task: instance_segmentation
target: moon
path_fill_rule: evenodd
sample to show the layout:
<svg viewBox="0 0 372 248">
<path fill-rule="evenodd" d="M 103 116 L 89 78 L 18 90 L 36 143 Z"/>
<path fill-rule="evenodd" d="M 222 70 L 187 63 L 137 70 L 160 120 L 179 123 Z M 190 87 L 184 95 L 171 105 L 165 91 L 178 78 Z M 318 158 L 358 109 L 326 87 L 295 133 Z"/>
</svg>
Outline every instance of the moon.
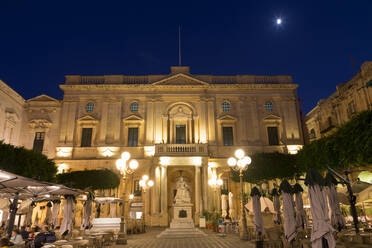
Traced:
<svg viewBox="0 0 372 248">
<path fill-rule="evenodd" d="M 276 20 L 276 24 L 279 25 L 281 25 L 282 21 L 282 19 L 281 18 L 277 18 Z"/>
</svg>

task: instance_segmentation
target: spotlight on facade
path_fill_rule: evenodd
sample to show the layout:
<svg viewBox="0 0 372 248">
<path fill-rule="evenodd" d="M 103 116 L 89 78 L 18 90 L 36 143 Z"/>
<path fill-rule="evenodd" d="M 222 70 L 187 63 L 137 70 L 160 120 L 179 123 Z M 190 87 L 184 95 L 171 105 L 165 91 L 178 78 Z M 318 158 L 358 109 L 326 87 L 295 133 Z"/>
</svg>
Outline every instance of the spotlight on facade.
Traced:
<svg viewBox="0 0 372 248">
<path fill-rule="evenodd" d="M 303 149 L 302 148 L 302 145 L 287 145 L 288 153 L 293 154 L 297 154 L 299 150 Z"/>
<path fill-rule="evenodd" d="M 193 164 L 197 166 L 201 166 L 202 162 L 202 158 L 200 157 L 193 157 Z"/>
<path fill-rule="evenodd" d="M 160 157 L 160 164 L 164 166 L 169 165 L 170 161 L 170 158 L 168 157 Z"/>
<path fill-rule="evenodd" d="M 64 173 L 67 168 L 67 165 L 63 163 L 59 164 L 58 168 L 58 172 L 57 173 L 59 174 Z"/>
<path fill-rule="evenodd" d="M 130 194 L 129 197 L 130 201 L 131 200 L 134 198 L 134 194 Z"/>
</svg>

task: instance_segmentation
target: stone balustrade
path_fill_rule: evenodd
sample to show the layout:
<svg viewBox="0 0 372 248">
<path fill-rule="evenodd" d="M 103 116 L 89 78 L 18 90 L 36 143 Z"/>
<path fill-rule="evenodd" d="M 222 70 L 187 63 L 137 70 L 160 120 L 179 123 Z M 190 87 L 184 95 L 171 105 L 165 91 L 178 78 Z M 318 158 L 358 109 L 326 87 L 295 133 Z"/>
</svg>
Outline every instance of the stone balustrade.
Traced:
<svg viewBox="0 0 372 248">
<path fill-rule="evenodd" d="M 155 155 L 163 155 L 161 156 L 168 155 L 175 155 L 188 154 L 191 156 L 200 155 L 198 156 L 207 155 L 208 153 L 208 145 L 206 144 L 159 144 L 155 146 Z"/>
</svg>

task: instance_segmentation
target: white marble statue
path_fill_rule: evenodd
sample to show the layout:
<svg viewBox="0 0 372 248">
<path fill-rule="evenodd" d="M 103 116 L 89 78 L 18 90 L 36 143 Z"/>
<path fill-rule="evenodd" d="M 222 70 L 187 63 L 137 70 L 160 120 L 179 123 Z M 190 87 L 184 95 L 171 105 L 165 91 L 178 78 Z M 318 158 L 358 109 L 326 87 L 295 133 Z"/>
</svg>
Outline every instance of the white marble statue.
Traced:
<svg viewBox="0 0 372 248">
<path fill-rule="evenodd" d="M 229 206 L 229 214 L 230 218 L 235 219 L 236 215 L 235 217 L 235 211 L 233 199 L 233 193 L 231 192 L 229 192 L 229 200 L 228 198 Z"/>
<path fill-rule="evenodd" d="M 227 214 L 228 198 L 228 196 L 224 194 L 222 194 L 221 196 L 221 200 L 222 216 L 224 218 L 226 218 Z"/>
<path fill-rule="evenodd" d="M 179 177 L 176 184 L 177 188 L 177 192 L 174 200 L 176 204 L 190 203 L 191 201 L 189 187 L 185 181 L 183 177 Z"/>
</svg>

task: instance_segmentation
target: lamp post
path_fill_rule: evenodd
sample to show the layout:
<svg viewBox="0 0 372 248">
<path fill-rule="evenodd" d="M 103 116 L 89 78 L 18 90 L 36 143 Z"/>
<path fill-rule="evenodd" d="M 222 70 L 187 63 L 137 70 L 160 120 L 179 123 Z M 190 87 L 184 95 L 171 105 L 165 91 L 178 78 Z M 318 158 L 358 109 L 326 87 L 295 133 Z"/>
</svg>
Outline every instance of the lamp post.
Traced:
<svg viewBox="0 0 372 248">
<path fill-rule="evenodd" d="M 244 209 L 245 202 L 244 201 L 244 196 L 243 175 L 243 171 L 247 170 L 248 166 L 251 162 L 251 158 L 249 156 L 245 156 L 245 152 L 241 149 L 239 149 L 234 152 L 235 157 L 230 157 L 227 162 L 230 167 L 235 170 L 239 172 L 240 179 L 241 195 L 241 216 L 240 214 L 241 224 L 242 228 L 240 228 L 240 239 L 243 240 L 248 240 L 248 234 L 247 230 L 246 217 Z"/>
<path fill-rule="evenodd" d="M 138 161 L 134 159 L 133 159 L 129 161 L 130 157 L 130 153 L 128 152 L 124 152 L 121 154 L 121 158 L 116 160 L 116 166 L 123 178 L 123 182 L 124 186 L 122 197 L 121 216 L 120 226 L 120 230 L 118 234 L 118 238 L 116 242 L 117 245 L 123 245 L 127 244 L 127 241 L 125 229 L 125 215 L 126 189 L 127 185 L 126 180 L 127 174 L 132 174 L 138 167 Z M 127 164 L 128 160 L 129 162 L 128 167 Z"/>
<path fill-rule="evenodd" d="M 209 180 L 208 183 L 212 188 L 214 188 L 215 207 L 217 210 L 217 203 L 218 205 L 217 198 L 217 190 L 221 185 L 222 187 L 223 181 L 222 179 L 217 179 L 217 177 L 214 173 L 212 176 L 212 179 Z"/>
<path fill-rule="evenodd" d="M 151 188 L 154 184 L 155 183 L 151 180 L 148 179 L 150 178 L 146 175 L 143 175 L 142 178 L 143 179 L 139 181 L 139 185 L 140 185 L 143 191 L 143 198 L 142 196 L 143 202 L 143 217 L 144 233 L 145 231 L 146 224 L 145 221 L 145 217 L 146 213 L 145 208 L 145 198 L 146 190 L 147 188 Z"/>
</svg>

